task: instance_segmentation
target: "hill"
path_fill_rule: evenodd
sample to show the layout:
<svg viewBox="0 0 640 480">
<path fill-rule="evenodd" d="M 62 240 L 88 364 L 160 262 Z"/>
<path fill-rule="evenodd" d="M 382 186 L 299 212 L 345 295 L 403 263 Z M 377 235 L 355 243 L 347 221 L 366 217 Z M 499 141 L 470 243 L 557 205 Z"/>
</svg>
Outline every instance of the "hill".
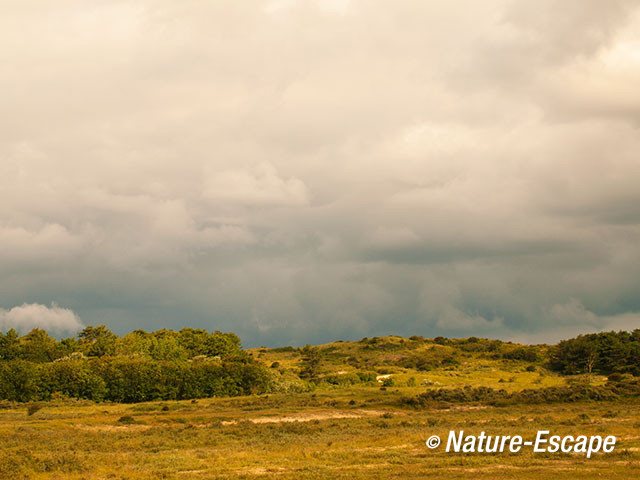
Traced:
<svg viewBox="0 0 640 480">
<path fill-rule="evenodd" d="M 291 347 L 250 349 L 249 353 L 257 360 L 270 367 L 276 376 L 276 388 L 285 389 L 337 388 L 348 385 L 360 385 L 364 387 L 393 388 L 409 393 L 423 391 L 425 387 L 486 386 L 511 391 L 533 386 L 542 387 L 565 385 L 569 379 L 558 372 L 551 370 L 548 360 L 552 347 L 545 345 L 525 345 L 509 342 L 475 338 L 458 339 L 389 336 L 368 338 L 353 342 L 338 341 L 312 347 L 295 348 Z M 599 375 L 591 375 L 591 382 L 604 383 L 606 377 Z"/>
<path fill-rule="evenodd" d="M 431 395 L 435 398 L 455 398 L 466 400 L 522 401 L 539 397 L 550 400 L 575 397 L 575 383 L 589 386 L 578 394 L 585 398 L 626 394 L 634 383 L 623 379 L 624 375 L 640 376 L 640 332 L 607 332 L 580 336 L 554 345 L 527 345 L 473 337 L 460 339 L 387 336 L 367 338 L 354 342 L 337 341 L 317 346 L 243 349 L 236 334 L 187 328 L 177 331 L 163 329 L 148 333 L 140 329 L 120 337 L 103 326 L 85 328 L 74 338 L 57 340 L 38 328 L 21 337 L 13 330 L 0 335 L 0 400 L 21 401 L 39 401 L 59 397 L 130 403 L 154 400 L 173 400 L 266 393 L 298 393 L 321 389 L 357 388 L 368 389 L 393 389 L 406 395 Z M 449 388 L 486 389 L 452 393 L 424 393 L 425 386 L 428 390 Z M 515 391 L 555 389 L 528 394 L 516 399 Z M 604 385 L 607 378 L 624 386 Z"/>
</svg>

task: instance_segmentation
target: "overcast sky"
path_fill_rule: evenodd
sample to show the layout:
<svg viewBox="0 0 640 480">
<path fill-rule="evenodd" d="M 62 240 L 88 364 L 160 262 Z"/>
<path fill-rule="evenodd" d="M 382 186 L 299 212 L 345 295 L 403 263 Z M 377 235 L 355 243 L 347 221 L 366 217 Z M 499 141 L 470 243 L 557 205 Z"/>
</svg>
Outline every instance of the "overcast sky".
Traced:
<svg viewBox="0 0 640 480">
<path fill-rule="evenodd" d="M 136 329 L 197 327 L 237 332 L 247 346 L 301 344 L 378 335 L 479 336 L 535 342 L 553 341 L 589 331 L 640 328 L 640 1 L 590 0 L 381 1 L 367 0 L 91 1 L 3 0 L 0 23 L 0 329 L 44 327 L 56 335 L 74 334 L 83 325 L 104 324 L 121 334 Z"/>
</svg>

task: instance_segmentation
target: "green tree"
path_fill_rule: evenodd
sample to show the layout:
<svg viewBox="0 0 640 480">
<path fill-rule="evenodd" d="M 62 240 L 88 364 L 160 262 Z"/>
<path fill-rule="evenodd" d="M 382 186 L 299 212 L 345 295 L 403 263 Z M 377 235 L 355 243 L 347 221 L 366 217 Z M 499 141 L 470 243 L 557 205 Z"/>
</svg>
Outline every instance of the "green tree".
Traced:
<svg viewBox="0 0 640 480">
<path fill-rule="evenodd" d="M 19 339 L 19 346 L 20 358 L 30 361 L 39 363 L 52 361 L 60 356 L 58 346 L 55 338 L 49 336 L 45 330 L 36 328 Z"/>
<path fill-rule="evenodd" d="M 37 369 L 33 363 L 22 360 L 12 360 L 7 362 L 0 362 L 0 398 L 12 401 L 19 401 L 24 402 L 28 401 L 39 400 L 39 388 L 40 380 Z"/>
<path fill-rule="evenodd" d="M 321 359 L 321 354 L 318 348 L 308 344 L 301 349 L 302 363 L 302 367 L 300 373 L 300 378 L 312 379 L 318 376 Z"/>
<path fill-rule="evenodd" d="M 184 328 L 179 331 L 178 342 L 188 353 L 189 357 L 192 357 L 202 355 L 207 355 L 206 341 L 208 337 L 208 333 L 202 329 Z"/>
<path fill-rule="evenodd" d="M 150 347 L 152 340 L 151 334 L 150 334 L 143 330 L 138 329 L 120 338 L 117 344 L 117 355 L 129 356 L 138 354 L 149 355 L 150 351 Z"/>
<path fill-rule="evenodd" d="M 78 335 L 80 345 L 86 355 L 99 357 L 108 355 L 110 356 L 115 355 L 118 337 L 103 325 L 95 327 L 89 326 L 82 330 Z"/>
<path fill-rule="evenodd" d="M 106 385 L 103 379 L 91 368 L 91 364 L 89 360 L 85 359 L 83 360 L 68 360 L 49 363 L 43 369 L 43 379 L 42 384 L 46 384 L 49 395 L 55 392 L 59 392 L 70 397 L 77 398 L 81 398 L 99 401 L 103 400 L 106 394 Z"/>
<path fill-rule="evenodd" d="M 65 338 L 58 342 L 57 346 L 58 356 L 61 357 L 67 356 L 75 352 L 81 352 L 81 346 L 76 338 Z"/>
<path fill-rule="evenodd" d="M 5 334 L 0 333 L 0 360 L 12 360 L 18 357 L 19 353 L 19 336 L 17 332 L 12 328 Z"/>
<path fill-rule="evenodd" d="M 215 356 L 226 357 L 239 354 L 241 350 L 240 344 L 240 340 L 234 333 L 223 333 L 219 331 L 215 331 L 214 333 L 209 335 L 205 342 L 206 355 L 211 356 Z"/>
<path fill-rule="evenodd" d="M 550 367 L 563 373 L 569 374 L 598 372 L 602 374 L 619 373 L 630 373 L 634 375 L 640 375 L 640 334 L 637 329 L 632 332 L 621 331 L 617 332 L 603 332 L 595 334 L 581 335 L 571 339 L 561 341 L 550 350 Z"/>
<path fill-rule="evenodd" d="M 163 336 L 152 336 L 149 347 L 149 355 L 156 360 L 166 360 L 177 361 L 186 359 L 188 355 L 187 351 L 179 344 L 177 338 L 174 336 L 167 335 Z"/>
</svg>

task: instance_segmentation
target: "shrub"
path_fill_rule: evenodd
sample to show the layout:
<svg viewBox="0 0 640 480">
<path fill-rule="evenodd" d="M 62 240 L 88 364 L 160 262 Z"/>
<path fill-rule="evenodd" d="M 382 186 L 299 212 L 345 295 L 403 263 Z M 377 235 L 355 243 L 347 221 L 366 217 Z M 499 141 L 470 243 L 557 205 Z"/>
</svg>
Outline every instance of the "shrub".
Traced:
<svg viewBox="0 0 640 480">
<path fill-rule="evenodd" d="M 539 360 L 538 352 L 535 347 L 519 347 L 512 350 L 502 353 L 502 358 L 507 359 L 514 360 L 518 360 L 531 362 L 535 362 Z"/>
<path fill-rule="evenodd" d="M 42 406 L 38 404 L 32 404 L 28 406 L 27 411 L 27 415 L 30 416 L 34 415 L 37 412 L 42 409 Z"/>
<path fill-rule="evenodd" d="M 361 372 L 357 372 L 358 377 L 359 377 L 361 382 L 364 383 L 371 383 L 376 382 L 377 377 L 377 373 L 376 372 L 368 371 L 365 371 Z"/>
<path fill-rule="evenodd" d="M 414 397 L 401 399 L 403 404 L 416 407 L 424 407 L 433 402 L 465 403 L 470 402 L 483 403 L 493 405 L 554 403 L 559 402 L 570 402 L 588 400 L 613 400 L 623 397 L 640 397 L 640 380 L 631 376 L 625 376 L 618 382 L 608 382 L 603 386 L 591 386 L 584 384 L 565 386 L 558 386 L 535 389 L 528 389 L 510 393 L 504 390 L 495 390 L 489 387 L 477 387 L 429 389 L 425 392 Z"/>
<path fill-rule="evenodd" d="M 290 346 L 284 346 L 286 347 L 282 347 L 274 348 L 270 351 L 275 352 L 282 353 L 289 352 L 293 352 L 297 350 L 294 347 Z"/>
</svg>

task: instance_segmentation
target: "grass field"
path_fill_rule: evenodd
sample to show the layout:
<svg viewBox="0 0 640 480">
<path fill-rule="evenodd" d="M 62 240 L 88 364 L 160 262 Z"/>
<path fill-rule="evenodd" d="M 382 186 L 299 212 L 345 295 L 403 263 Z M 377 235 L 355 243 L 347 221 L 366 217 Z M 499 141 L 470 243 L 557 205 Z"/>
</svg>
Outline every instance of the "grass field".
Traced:
<svg viewBox="0 0 640 480">
<path fill-rule="evenodd" d="M 460 406 L 438 409 L 413 410 L 396 406 L 401 391 L 360 388 L 297 394 L 286 394 L 176 402 L 156 402 L 131 405 L 103 404 L 69 400 L 50 402 L 29 417 L 25 404 L 0 410 L 0 478 L 51 479 L 194 479 L 270 477 L 284 479 L 317 478 L 480 478 L 488 479 L 527 478 L 596 478 L 637 479 L 640 472 L 640 402 L 612 403 L 587 403 L 505 407 Z M 445 439 L 449 429 L 478 434 L 481 430 L 491 434 L 521 435 L 532 439 L 537 429 L 549 429 L 555 434 L 615 435 L 619 440 L 612 454 L 596 454 L 590 460 L 575 454 L 534 454 L 530 451 L 513 454 L 477 454 L 445 453 L 443 445 L 435 450 L 428 450 L 423 442 L 434 433 Z"/>
</svg>

